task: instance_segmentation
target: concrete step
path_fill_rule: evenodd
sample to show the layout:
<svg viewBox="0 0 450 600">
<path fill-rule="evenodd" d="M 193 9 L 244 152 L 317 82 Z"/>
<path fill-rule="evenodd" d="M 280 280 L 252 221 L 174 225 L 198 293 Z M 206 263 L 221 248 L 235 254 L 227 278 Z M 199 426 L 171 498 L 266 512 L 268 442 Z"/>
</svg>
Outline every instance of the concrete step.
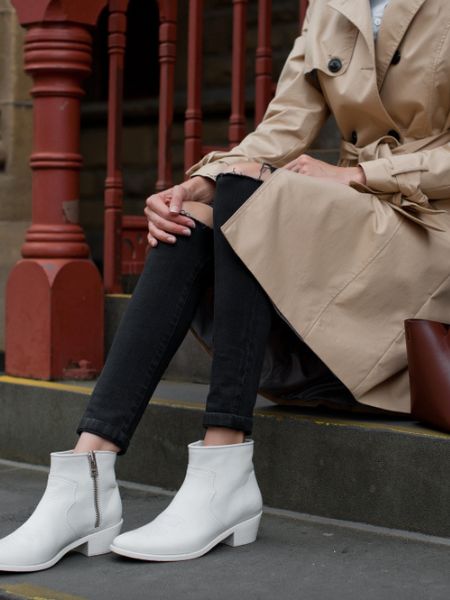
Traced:
<svg viewBox="0 0 450 600">
<path fill-rule="evenodd" d="M 380 416 L 348 415 L 322 411 L 275 406 L 260 398 L 255 413 L 255 468 L 266 505 L 307 514 L 450 538 L 450 436 L 433 431 L 407 420 L 395 420 Z M 92 384 L 43 382 L 0 376 L 0 458 L 40 465 L 48 465 L 48 452 L 70 448 L 75 439 L 74 431 L 91 392 Z M 174 382 L 162 382 L 148 407 L 128 453 L 119 462 L 118 473 L 122 479 L 172 490 L 178 489 L 184 476 L 187 456 L 187 444 L 203 436 L 201 420 L 207 389 L 205 385 Z"/>
<path fill-rule="evenodd" d="M 109 554 L 91 558 L 75 553 L 68 555 L 52 569 L 35 573 L 2 573 L 0 577 L 0 599 L 11 600 L 140 600 L 145 597 L 154 600 L 208 600 L 262 600 L 274 598 L 278 600 L 393 600 L 448 600 L 450 585 L 449 546 L 438 540 L 410 536 L 402 537 L 383 530 L 320 519 L 265 508 L 256 543 L 234 548 L 221 544 L 200 559 L 176 563 L 144 563 Z M 42 494 L 46 480 L 45 470 L 0 460 L 0 538 L 10 533 L 28 517 Z M 162 490 L 124 483 L 121 487 L 124 510 L 124 531 L 140 526 L 154 518 L 170 502 L 170 495 Z"/>
</svg>

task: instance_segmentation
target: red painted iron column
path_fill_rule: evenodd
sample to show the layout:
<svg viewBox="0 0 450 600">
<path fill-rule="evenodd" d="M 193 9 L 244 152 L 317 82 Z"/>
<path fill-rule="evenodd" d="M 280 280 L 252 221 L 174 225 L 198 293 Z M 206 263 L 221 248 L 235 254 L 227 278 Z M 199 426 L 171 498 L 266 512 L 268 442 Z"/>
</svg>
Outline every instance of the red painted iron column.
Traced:
<svg viewBox="0 0 450 600">
<path fill-rule="evenodd" d="M 124 63 L 126 44 L 127 12 L 129 0 L 110 0 L 109 5 L 108 34 L 109 68 L 107 163 L 107 175 L 105 183 L 104 212 L 104 264 L 103 269 L 105 292 L 110 293 L 122 293 L 121 275 L 122 249 L 123 184 L 122 163 L 122 138 Z"/>
<path fill-rule="evenodd" d="M 173 183 L 172 136 L 174 109 L 175 67 L 177 44 L 177 19 L 178 5 L 177 0 L 158 0 L 160 13 L 159 44 L 160 86 L 160 94 L 158 136 L 158 177 L 155 189 L 159 191 L 169 188 Z"/>
<path fill-rule="evenodd" d="M 32 224 L 27 233 L 22 250 L 23 259 L 16 264 L 9 276 L 6 295 L 6 372 L 11 375 L 48 379 L 68 377 L 88 377 L 101 370 L 103 359 L 103 286 L 99 273 L 89 257 L 89 250 L 82 229 L 78 223 L 79 177 L 81 158 L 79 151 L 80 121 L 80 100 L 83 94 L 82 82 L 91 70 L 91 29 L 108 0 L 12 0 L 20 21 L 28 29 L 25 44 L 25 69 L 33 78 L 32 94 L 34 101 L 34 145 L 30 163 L 33 170 L 32 201 Z"/>
</svg>

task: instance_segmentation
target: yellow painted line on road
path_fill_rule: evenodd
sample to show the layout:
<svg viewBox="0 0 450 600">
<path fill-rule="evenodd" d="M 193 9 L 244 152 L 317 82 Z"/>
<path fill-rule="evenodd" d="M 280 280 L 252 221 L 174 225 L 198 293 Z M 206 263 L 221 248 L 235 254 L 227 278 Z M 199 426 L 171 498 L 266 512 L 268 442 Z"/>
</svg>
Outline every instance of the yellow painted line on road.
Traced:
<svg viewBox="0 0 450 600">
<path fill-rule="evenodd" d="M 276 418 L 278 420 L 282 420 L 286 418 L 313 423 L 317 425 L 330 426 L 352 426 L 364 429 L 375 430 L 387 430 L 399 433 L 406 433 L 431 438 L 438 438 L 450 440 L 450 435 L 448 434 L 423 427 L 417 427 L 406 425 L 395 425 L 388 422 L 376 422 L 362 421 L 350 419 L 345 419 L 322 417 L 314 415 L 307 415 L 291 413 L 283 414 L 273 410 L 264 408 L 256 411 L 259 416 L 268 416 Z"/>
<path fill-rule="evenodd" d="M 181 400 L 177 401 L 165 398 L 155 397 L 151 399 L 151 404 L 154 404 L 176 408 L 191 409 L 199 410 L 205 408 L 205 403 L 199 402 L 185 402 Z"/>
<path fill-rule="evenodd" d="M 0 377 L 0 383 L 2 382 L 17 385 L 21 385 L 33 387 L 75 392 L 90 395 L 92 389 L 79 385 L 56 382 L 36 380 L 27 378 L 15 377 L 5 375 Z"/>
<path fill-rule="evenodd" d="M 92 388 L 79 385 L 62 383 L 58 382 L 37 380 L 26 378 L 14 377 L 5 375 L 0 377 L 0 383 L 4 382 L 4 383 L 16 385 L 21 385 L 46 389 L 65 391 L 80 393 L 91 396 Z M 193 408 L 195 409 L 204 408 L 204 403 L 198 402 L 192 402 L 174 401 L 166 398 L 154 397 L 151 402 L 158 405 L 170 406 L 176 408 Z"/>
<path fill-rule="evenodd" d="M 5 592 L 8 594 L 0 597 L 7 599 L 9 594 L 18 598 L 25 600 L 87 600 L 81 597 L 56 591 L 49 588 L 36 586 L 27 584 L 13 584 L 0 587 L 0 593 Z"/>
<path fill-rule="evenodd" d="M 132 295 L 131 294 L 117 293 L 114 293 L 110 294 L 106 294 L 106 297 L 109 298 L 131 298 Z"/>
</svg>

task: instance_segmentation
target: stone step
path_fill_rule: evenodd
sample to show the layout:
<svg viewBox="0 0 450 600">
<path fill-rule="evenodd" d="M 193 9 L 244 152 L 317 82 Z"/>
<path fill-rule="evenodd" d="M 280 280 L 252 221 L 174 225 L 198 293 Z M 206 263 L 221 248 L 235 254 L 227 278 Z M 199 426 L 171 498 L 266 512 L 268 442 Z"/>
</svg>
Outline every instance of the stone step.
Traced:
<svg viewBox="0 0 450 600">
<path fill-rule="evenodd" d="M 389 419 L 384 416 L 353 415 L 277 406 L 259 398 L 255 414 L 255 467 L 266 506 L 312 515 L 450 538 L 450 484 L 448 475 L 450 463 L 450 435 L 438 433 L 406 419 Z M 0 377 L 0 458 L 39 465 L 48 465 L 48 452 L 70 448 L 76 438 L 74 431 L 91 392 L 93 384 L 42 382 L 4 376 Z M 207 385 L 164 381 L 160 384 L 141 422 L 129 451 L 119 462 L 118 472 L 121 479 L 173 490 L 178 488 L 184 478 L 187 455 L 187 444 L 202 437 L 201 419 L 207 389 Z"/>
</svg>

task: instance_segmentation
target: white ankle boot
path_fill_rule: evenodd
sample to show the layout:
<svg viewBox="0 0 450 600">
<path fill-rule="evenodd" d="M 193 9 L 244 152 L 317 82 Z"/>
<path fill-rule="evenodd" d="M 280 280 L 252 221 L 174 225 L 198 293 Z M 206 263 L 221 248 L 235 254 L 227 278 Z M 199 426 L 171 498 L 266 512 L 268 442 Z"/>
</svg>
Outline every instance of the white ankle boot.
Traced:
<svg viewBox="0 0 450 600">
<path fill-rule="evenodd" d="M 89 556 L 107 553 L 112 541 L 120 532 L 122 521 L 121 499 L 115 477 L 114 468 L 116 453 L 104 451 L 77 454 L 70 452 L 51 453 L 51 468 L 45 493 L 34 512 L 22 526 L 11 534 L 0 540 L 0 571 L 36 571 L 46 569 L 52 566 L 71 550 L 77 550 Z"/>
<path fill-rule="evenodd" d="M 252 463 L 253 441 L 249 440 L 239 444 L 216 446 L 204 446 L 202 440 L 189 445 L 189 463 L 185 479 L 180 489 L 168 507 L 154 520 L 141 528 L 122 534 L 114 540 L 111 549 L 114 553 L 141 560 L 164 561 L 186 560 L 199 557 L 221 542 L 234 546 L 242 545 L 255 541 L 262 512 L 262 498 L 256 479 Z"/>
</svg>

